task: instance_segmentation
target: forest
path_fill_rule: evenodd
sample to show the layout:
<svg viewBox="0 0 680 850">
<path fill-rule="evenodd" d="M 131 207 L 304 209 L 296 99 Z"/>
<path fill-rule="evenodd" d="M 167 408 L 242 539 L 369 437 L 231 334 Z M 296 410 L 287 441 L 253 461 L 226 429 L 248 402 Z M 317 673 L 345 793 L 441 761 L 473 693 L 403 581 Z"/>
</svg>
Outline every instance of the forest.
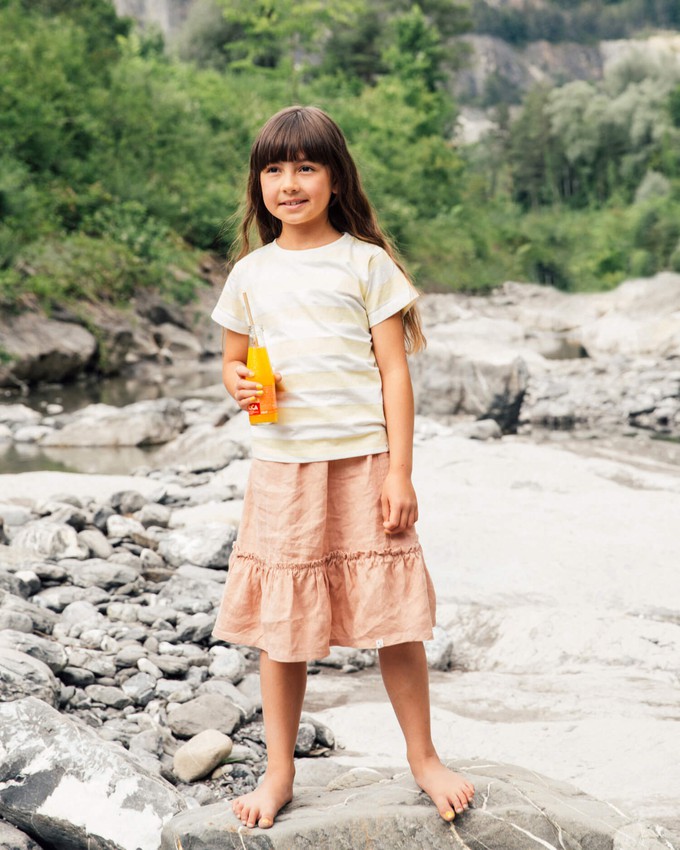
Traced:
<svg viewBox="0 0 680 850">
<path fill-rule="evenodd" d="M 647 0 L 543 2 L 521 14 L 504 4 L 437 0 L 199 0 L 172 50 L 157 33 L 140 31 L 130 20 L 118 18 L 109 0 L 0 0 L 0 100 L 0 302 L 3 312 L 39 307 L 49 311 L 86 300 L 125 305 L 140 288 L 151 287 L 182 303 L 189 303 L 201 282 L 198 260 L 207 251 L 227 258 L 237 226 L 250 144 L 258 127 L 278 108 L 297 102 L 325 107 L 345 131 L 372 201 L 419 286 L 425 290 L 485 292 L 507 280 L 534 281 L 572 291 L 607 289 L 627 278 L 680 267 L 680 64 L 634 57 L 615 65 L 601 81 L 534 87 L 516 106 L 500 102 L 492 110 L 495 129 L 473 146 L 453 142 L 459 106 L 452 99 L 450 82 L 469 59 L 463 34 L 486 32 L 516 42 L 541 37 L 616 37 L 661 27 L 680 27 L 677 1 Z"/>
</svg>

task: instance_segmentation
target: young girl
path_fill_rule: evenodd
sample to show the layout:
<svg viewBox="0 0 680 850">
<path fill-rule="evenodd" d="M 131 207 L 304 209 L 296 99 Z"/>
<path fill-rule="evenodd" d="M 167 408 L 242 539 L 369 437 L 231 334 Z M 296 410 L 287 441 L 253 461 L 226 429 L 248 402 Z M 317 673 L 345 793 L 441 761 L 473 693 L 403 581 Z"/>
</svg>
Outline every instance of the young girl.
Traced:
<svg viewBox="0 0 680 850">
<path fill-rule="evenodd" d="M 376 221 L 339 127 L 320 109 L 296 106 L 278 112 L 262 128 L 252 148 L 245 217 L 241 229 L 242 249 L 211 317 L 225 328 L 223 371 L 224 385 L 243 410 L 263 392 L 246 367 L 249 329 L 242 295 L 246 292 L 255 323 L 263 326 L 270 357 L 277 369 L 278 423 L 252 426 L 253 459 L 238 537 L 232 554 L 223 600 L 213 634 L 221 640 L 260 648 L 261 685 L 268 758 L 266 773 L 257 789 L 232 801 L 234 814 L 247 826 L 271 827 L 280 808 L 292 799 L 295 745 L 306 683 L 308 661 L 328 655 L 330 645 L 378 649 L 382 677 L 406 741 L 408 761 L 416 781 L 448 822 L 469 807 L 474 786 L 442 765 L 431 741 L 428 674 L 423 641 L 431 639 L 435 616 L 435 595 L 414 527 L 419 512 L 411 477 L 414 405 L 406 352 L 424 347 L 424 340 L 414 302 L 417 296 Z M 250 252 L 250 231 L 256 226 L 263 246 Z"/>
</svg>

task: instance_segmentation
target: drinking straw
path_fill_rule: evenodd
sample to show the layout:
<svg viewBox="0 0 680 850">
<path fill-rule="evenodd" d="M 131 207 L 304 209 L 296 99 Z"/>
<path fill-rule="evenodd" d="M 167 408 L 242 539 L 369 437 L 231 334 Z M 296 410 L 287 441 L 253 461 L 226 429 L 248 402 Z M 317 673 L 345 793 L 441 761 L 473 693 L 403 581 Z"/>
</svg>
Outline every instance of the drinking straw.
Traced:
<svg viewBox="0 0 680 850">
<path fill-rule="evenodd" d="M 242 294 L 250 326 L 253 328 L 253 332 L 255 337 L 256 346 L 259 347 L 259 342 L 257 336 L 257 331 L 252 314 L 247 294 L 244 290 Z"/>
</svg>

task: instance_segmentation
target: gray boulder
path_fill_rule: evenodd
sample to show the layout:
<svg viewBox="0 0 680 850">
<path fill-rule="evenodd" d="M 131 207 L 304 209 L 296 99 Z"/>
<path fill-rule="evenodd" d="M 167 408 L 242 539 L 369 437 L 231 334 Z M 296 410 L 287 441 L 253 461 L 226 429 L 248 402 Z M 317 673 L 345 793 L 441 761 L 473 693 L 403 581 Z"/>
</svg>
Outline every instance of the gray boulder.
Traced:
<svg viewBox="0 0 680 850">
<path fill-rule="evenodd" d="M 81 326 L 45 318 L 32 312 L 28 312 L 0 322 L 0 346 L 9 356 L 0 366 L 0 386 L 15 387 L 19 384 L 32 384 L 40 381 L 57 382 L 64 381 L 82 371 L 94 356 L 97 345 L 95 337 Z"/>
<path fill-rule="evenodd" d="M 0 701 L 7 701 L 29 696 L 33 696 L 53 706 L 57 706 L 60 685 L 49 667 L 40 660 L 16 649 L 0 646 Z"/>
<path fill-rule="evenodd" d="M 517 767 L 488 763 L 456 765 L 476 786 L 476 805 L 450 823 L 444 822 L 430 801 L 402 771 L 392 780 L 371 776 L 371 784 L 363 784 L 354 792 L 346 787 L 330 790 L 314 787 L 299 787 L 293 802 L 280 813 L 272 831 L 246 830 L 222 802 L 185 812 L 172 819 L 163 829 L 161 850 L 196 847 L 206 850 L 301 850 L 312 847 L 346 850 L 369 847 L 373 850 L 450 850 L 454 847 L 497 850 L 526 850 L 530 847 L 606 850 L 668 850 L 668 844 L 651 829 L 627 818 L 615 808 L 586 795 L 574 787 Z M 356 779 L 365 783 L 367 774 Z"/>
<path fill-rule="evenodd" d="M 54 613 L 8 592 L 0 588 L 0 611 L 15 611 L 27 615 L 31 620 L 33 624 L 33 629 L 44 634 L 51 634 L 54 626 L 59 622 L 58 616 Z"/>
<path fill-rule="evenodd" d="M 479 418 L 490 418 L 495 420 L 505 432 L 513 432 L 517 425 L 522 401 L 528 385 L 529 372 L 525 361 L 514 347 L 491 340 L 456 334 L 456 323 L 452 325 L 438 325 L 428 336 L 428 348 L 410 359 L 410 368 L 414 385 L 416 412 L 426 416 L 448 416 L 460 414 L 472 414 Z"/>
<path fill-rule="evenodd" d="M 162 444 L 176 437 L 184 427 L 184 416 L 178 400 L 165 398 L 156 400 L 138 402 L 121 408 L 103 404 L 90 405 L 74 415 L 69 415 L 63 427 L 44 439 L 42 444 L 48 446 L 137 446 Z"/>
<path fill-rule="evenodd" d="M 107 590 L 138 581 L 141 575 L 133 568 L 113 562 L 100 559 L 89 559 L 81 562 L 75 561 L 61 561 L 67 570 L 73 584 L 79 587 L 87 587 L 96 586 Z"/>
<path fill-rule="evenodd" d="M 185 468 L 193 472 L 210 471 L 224 468 L 234 460 L 242 458 L 246 455 L 246 449 L 242 441 L 229 439 L 225 433 L 225 425 L 215 426 L 209 423 L 201 423 L 192 426 L 175 439 L 165 445 L 156 456 L 156 463 Z"/>
<path fill-rule="evenodd" d="M 208 523 L 198 526 L 189 526 L 169 532 L 159 543 L 158 552 L 170 565 L 177 566 L 187 563 L 210 568 L 223 568 L 227 566 L 237 531 L 236 527 L 223 523 Z"/>
<path fill-rule="evenodd" d="M 206 776 L 227 758 L 232 751 L 233 744 L 229 737 L 215 729 L 206 729 L 193 737 L 179 748 L 176 752 L 173 759 L 173 769 L 176 775 L 184 782 L 190 782 Z"/>
<path fill-rule="evenodd" d="M 0 632 L 0 648 L 13 649 L 37 659 L 49 667 L 55 673 L 59 673 L 67 665 L 67 658 L 65 650 L 57 641 L 27 633 L 6 629 Z"/>
<path fill-rule="evenodd" d="M 241 722 L 242 715 L 240 709 L 228 698 L 219 694 L 204 694 L 200 696 L 174 708 L 168 712 L 168 724 L 173 733 L 179 738 L 189 738 L 207 729 L 214 729 L 226 735 L 231 735 Z"/>
<path fill-rule="evenodd" d="M 28 523 L 22 526 L 13 537 L 10 546 L 35 552 L 46 558 L 57 559 L 68 558 L 85 559 L 88 555 L 88 549 L 79 542 L 76 530 L 71 526 L 65 523 L 55 522 L 49 519 L 45 519 Z"/>
<path fill-rule="evenodd" d="M 62 715 L 39 700 L 29 698 L 0 705 L 0 816 L 54 850 L 158 850 L 162 825 L 186 807 L 183 799 L 170 784 L 142 769 L 120 746 L 101 739 L 95 731 Z"/>
</svg>

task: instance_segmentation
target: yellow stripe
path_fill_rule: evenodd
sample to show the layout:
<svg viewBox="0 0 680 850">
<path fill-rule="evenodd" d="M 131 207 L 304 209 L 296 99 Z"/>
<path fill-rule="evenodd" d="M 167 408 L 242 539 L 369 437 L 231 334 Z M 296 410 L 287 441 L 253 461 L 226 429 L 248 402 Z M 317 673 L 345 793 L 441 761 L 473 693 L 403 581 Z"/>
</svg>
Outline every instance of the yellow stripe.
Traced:
<svg viewBox="0 0 680 850">
<path fill-rule="evenodd" d="M 291 357 L 307 356 L 311 359 L 320 356 L 352 353 L 365 358 L 370 358 L 372 346 L 371 341 L 354 340 L 336 337 L 312 337 L 305 339 L 278 341 L 270 346 L 274 356 L 279 359 Z"/>
<path fill-rule="evenodd" d="M 371 371 L 322 371 L 288 375 L 284 375 L 283 386 L 286 391 L 297 392 L 312 389 L 334 390 L 351 388 L 377 388 L 381 386 L 380 372 L 376 369 Z"/>
<path fill-rule="evenodd" d="M 353 422 L 366 420 L 379 422 L 383 420 L 383 404 L 337 404 L 333 405 L 308 407 L 280 407 L 278 411 L 278 425 L 305 424 L 323 425 L 329 423 Z"/>
</svg>

